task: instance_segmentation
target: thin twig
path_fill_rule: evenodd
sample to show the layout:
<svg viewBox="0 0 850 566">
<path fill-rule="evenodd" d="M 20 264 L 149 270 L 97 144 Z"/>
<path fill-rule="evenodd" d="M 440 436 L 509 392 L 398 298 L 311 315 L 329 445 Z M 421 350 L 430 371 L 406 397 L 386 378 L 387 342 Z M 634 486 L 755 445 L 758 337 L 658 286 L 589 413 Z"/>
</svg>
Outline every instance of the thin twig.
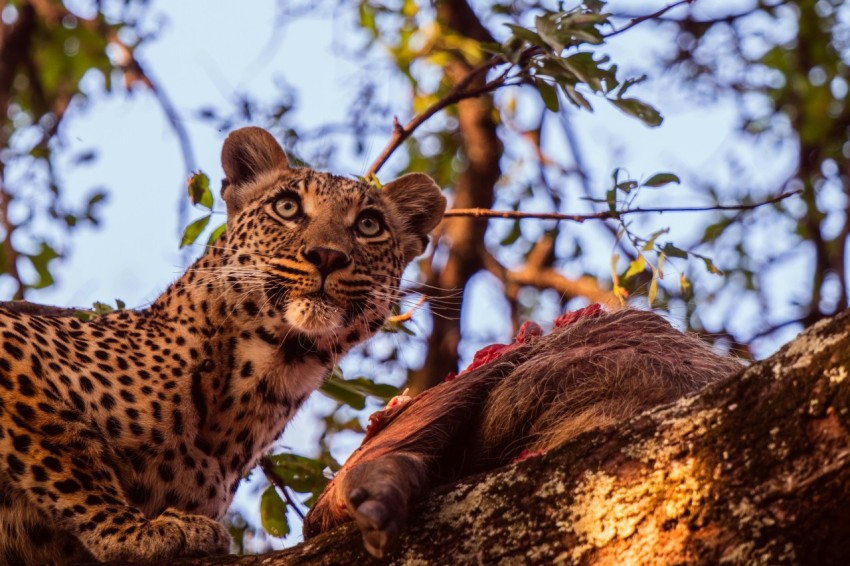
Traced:
<svg viewBox="0 0 850 566">
<path fill-rule="evenodd" d="M 129 90 L 136 83 L 142 84 L 149 89 L 160 106 L 166 119 L 170 125 L 177 138 L 184 164 L 185 172 L 188 175 L 196 169 L 196 162 L 189 134 L 179 113 L 165 91 L 137 58 L 132 48 L 122 42 L 118 34 L 113 31 L 108 38 L 120 50 L 121 58 L 121 66 L 125 74 L 125 81 Z M 178 204 L 178 226 L 185 225 L 188 212 L 188 200 L 182 192 Z"/>
<path fill-rule="evenodd" d="M 501 56 L 496 56 L 474 68 L 442 98 L 434 103 L 403 126 L 399 122 L 397 117 L 393 117 L 393 134 L 387 145 L 369 168 L 364 177 L 368 178 L 377 173 L 392 154 L 420 125 L 429 119 L 435 114 L 450 105 L 465 99 L 477 97 L 505 85 L 507 77 L 507 70 L 498 77 L 478 88 L 466 90 L 469 85 L 482 73 L 486 73 L 490 69 L 506 62 Z"/>
<path fill-rule="evenodd" d="M 502 55 L 496 55 L 474 68 L 443 97 L 434 103 L 403 126 L 399 122 L 397 117 L 393 117 L 393 133 L 388 143 L 366 172 L 365 177 L 370 177 L 376 174 L 397 148 L 422 124 L 438 112 L 450 105 L 465 99 L 476 97 L 508 85 L 507 78 L 512 66 L 498 77 L 477 89 L 465 90 L 481 74 L 508 62 Z M 660 17 L 667 12 L 679 6 L 692 3 L 697 0 L 680 0 L 651 14 L 634 18 L 626 26 L 602 36 L 606 38 L 617 35 L 645 21 Z M 540 47 L 531 47 L 524 52 L 520 58 L 519 67 L 529 58 L 541 52 Z"/>
<path fill-rule="evenodd" d="M 276 476 L 271 468 L 270 462 L 266 457 L 260 458 L 260 466 L 266 477 L 275 487 L 279 488 L 287 502 L 288 506 L 293 509 L 303 522 L 305 515 L 300 508 L 292 498 L 288 487 Z"/>
<path fill-rule="evenodd" d="M 776 203 L 792 196 L 800 194 L 799 190 L 784 193 L 761 202 L 748 204 L 730 205 L 721 205 L 698 207 L 684 207 L 634 208 L 625 210 L 605 211 L 587 214 L 539 213 L 519 211 L 500 211 L 478 208 L 454 209 L 447 210 L 443 216 L 447 217 L 499 218 L 512 219 L 568 220 L 581 223 L 587 220 L 602 220 L 619 218 L 626 215 L 640 213 L 666 213 L 699 212 L 733 210 L 737 211 L 750 210 L 766 205 Z"/>
<path fill-rule="evenodd" d="M 609 38 L 624 32 L 646 21 L 658 18 L 667 12 L 680 6 L 688 4 L 692 4 L 697 0 L 680 0 L 678 1 L 650 14 L 633 18 L 625 25 L 621 28 L 603 35 L 604 38 Z"/>
</svg>

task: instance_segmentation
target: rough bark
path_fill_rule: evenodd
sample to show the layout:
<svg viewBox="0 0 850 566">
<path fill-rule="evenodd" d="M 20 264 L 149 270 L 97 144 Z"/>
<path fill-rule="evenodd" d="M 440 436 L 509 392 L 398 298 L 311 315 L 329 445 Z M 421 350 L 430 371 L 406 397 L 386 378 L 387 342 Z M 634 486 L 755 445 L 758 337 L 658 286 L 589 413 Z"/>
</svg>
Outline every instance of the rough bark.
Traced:
<svg viewBox="0 0 850 566">
<path fill-rule="evenodd" d="M 390 564 L 523 563 L 694 563 L 847 564 L 850 546 L 850 311 L 815 325 L 774 356 L 674 404 L 650 411 L 619 427 L 590 432 L 556 450 L 486 474 L 467 478 L 430 495 L 403 535 L 395 552 L 382 562 Z M 206 559 L 181 564 L 333 564 L 380 563 L 363 552 L 359 533 L 350 524 L 291 549 L 262 556 Z"/>
</svg>

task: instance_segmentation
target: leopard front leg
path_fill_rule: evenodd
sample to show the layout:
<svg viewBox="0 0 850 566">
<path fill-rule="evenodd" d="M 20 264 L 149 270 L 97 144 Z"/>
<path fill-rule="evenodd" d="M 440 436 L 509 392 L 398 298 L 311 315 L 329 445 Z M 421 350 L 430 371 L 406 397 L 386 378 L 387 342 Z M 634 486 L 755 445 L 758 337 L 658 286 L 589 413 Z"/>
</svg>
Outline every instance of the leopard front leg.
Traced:
<svg viewBox="0 0 850 566">
<path fill-rule="evenodd" d="M 229 552 L 230 538 L 225 527 L 213 519 L 169 509 L 156 517 L 148 518 L 137 508 L 129 504 L 121 489 L 114 469 L 108 465 L 109 452 L 104 446 L 99 434 L 78 423 L 53 423 L 41 421 L 40 432 L 47 434 L 39 442 L 21 442 L 21 436 L 7 435 L 0 444 L 5 455 L 1 465 L 12 486 L 25 496 L 60 529 L 76 537 L 91 555 L 101 561 L 117 560 L 158 562 L 180 556 L 197 556 Z"/>
</svg>

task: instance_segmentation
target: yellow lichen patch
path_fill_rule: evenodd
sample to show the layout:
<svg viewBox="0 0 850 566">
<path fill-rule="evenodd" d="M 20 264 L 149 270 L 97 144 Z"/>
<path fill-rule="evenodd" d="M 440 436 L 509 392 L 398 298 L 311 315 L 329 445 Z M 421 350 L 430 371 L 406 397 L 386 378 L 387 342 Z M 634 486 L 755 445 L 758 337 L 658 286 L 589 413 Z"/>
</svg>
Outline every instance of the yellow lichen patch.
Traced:
<svg viewBox="0 0 850 566">
<path fill-rule="evenodd" d="M 845 339 L 847 332 L 835 332 L 821 337 L 819 331 L 828 324 L 830 319 L 824 319 L 813 325 L 790 344 L 788 349 L 785 354 L 789 359 L 798 358 L 791 367 L 795 369 L 806 367 L 811 363 L 812 356 L 816 355 L 837 343 Z"/>
<path fill-rule="evenodd" d="M 575 499 L 568 509 L 568 521 L 564 526 L 575 533 L 579 541 L 572 553 L 572 560 L 579 561 L 588 551 L 608 545 L 616 539 L 624 539 L 634 536 L 641 538 L 641 543 L 630 542 L 630 548 L 638 548 L 651 544 L 659 539 L 661 525 L 694 514 L 694 510 L 708 495 L 709 490 L 704 473 L 700 472 L 696 458 L 688 458 L 682 461 L 660 462 L 644 475 L 624 484 L 622 479 L 604 472 L 587 472 L 574 491 Z"/>
<path fill-rule="evenodd" d="M 829 380 L 831 384 L 838 384 L 844 381 L 847 377 L 848 373 L 846 368 L 842 366 L 832 368 L 825 370 L 825 375 Z"/>
<path fill-rule="evenodd" d="M 713 408 L 702 410 L 689 415 L 685 409 L 693 402 L 693 397 L 686 397 L 662 410 L 654 410 L 653 415 L 659 424 L 655 437 L 668 437 L 691 441 L 704 435 L 722 423 L 723 409 Z M 621 449 L 622 453 L 636 460 L 647 464 L 651 464 L 656 461 L 673 458 L 677 452 L 681 451 L 682 443 L 678 442 L 662 443 L 667 447 L 664 453 L 660 452 L 658 444 L 651 440 L 644 442 L 637 442 L 628 444 Z M 738 408 L 730 406 L 728 410 L 732 412 Z M 688 416 L 682 417 L 682 413 Z"/>
</svg>

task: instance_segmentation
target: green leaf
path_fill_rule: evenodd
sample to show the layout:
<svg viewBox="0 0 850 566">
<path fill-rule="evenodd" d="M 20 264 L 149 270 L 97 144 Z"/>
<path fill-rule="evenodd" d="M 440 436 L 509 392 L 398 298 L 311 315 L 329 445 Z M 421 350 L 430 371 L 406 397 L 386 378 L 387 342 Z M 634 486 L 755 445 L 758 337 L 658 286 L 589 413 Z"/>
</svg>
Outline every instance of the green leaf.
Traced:
<svg viewBox="0 0 850 566">
<path fill-rule="evenodd" d="M 391 385 L 377 383 L 363 376 L 350 379 L 343 379 L 341 372 L 337 366 L 320 388 L 324 394 L 339 402 L 346 404 L 358 410 L 365 408 L 365 396 L 372 396 L 387 401 L 399 393 L 399 389 Z"/>
<path fill-rule="evenodd" d="M 668 173 L 657 173 L 644 182 L 641 186 L 650 187 L 658 187 L 673 183 L 680 184 L 680 180 L 678 176 L 672 173 Z"/>
<path fill-rule="evenodd" d="M 612 188 L 606 192 L 606 199 L 610 212 L 616 212 L 616 189 Z"/>
<path fill-rule="evenodd" d="M 329 481 L 323 474 L 326 464 L 317 460 L 293 454 L 282 453 L 265 457 L 267 461 L 271 463 L 270 470 L 278 480 L 291 489 L 300 493 L 319 493 L 324 490 Z"/>
<path fill-rule="evenodd" d="M 516 38 L 520 39 L 539 47 L 548 47 L 547 43 L 536 33 L 523 27 L 512 24 L 505 24 L 511 31 Z"/>
<path fill-rule="evenodd" d="M 514 221 L 511 231 L 500 241 L 500 246 L 508 246 L 513 244 L 519 239 L 522 234 L 521 229 L 520 222 L 518 219 Z"/>
<path fill-rule="evenodd" d="M 715 223 L 708 225 L 705 229 L 702 240 L 704 242 L 712 242 L 721 236 L 725 230 L 731 226 L 734 222 L 734 220 L 729 218 L 725 218 Z"/>
<path fill-rule="evenodd" d="M 207 242 L 208 246 L 214 245 L 226 230 L 226 223 L 223 223 L 212 232 Z"/>
<path fill-rule="evenodd" d="M 106 314 L 111 312 L 115 310 L 112 306 L 102 302 L 93 302 L 93 310 L 95 314 L 100 315 Z"/>
<path fill-rule="evenodd" d="M 555 52 L 560 52 L 565 48 L 565 44 L 562 40 L 561 36 L 558 32 L 557 24 L 553 20 L 550 15 L 545 16 L 535 16 L 535 27 L 541 39 Z"/>
<path fill-rule="evenodd" d="M 185 230 L 179 247 L 182 248 L 195 242 L 201 233 L 206 227 L 210 221 L 212 215 L 206 215 L 188 225 Z"/>
<path fill-rule="evenodd" d="M 96 192 L 88 199 L 88 206 L 91 207 L 103 201 L 107 198 L 107 194 L 104 192 Z"/>
<path fill-rule="evenodd" d="M 544 103 L 549 110 L 557 113 L 560 107 L 557 92 L 553 86 L 540 79 L 535 79 L 534 82 L 539 92 Z"/>
<path fill-rule="evenodd" d="M 231 536 L 237 554 L 244 554 L 244 544 L 245 534 L 248 529 L 247 523 L 242 516 L 234 512 L 226 521 L 226 525 Z"/>
<path fill-rule="evenodd" d="M 616 189 L 628 193 L 639 185 L 635 180 L 627 180 L 622 182 L 621 182 L 616 185 Z"/>
<path fill-rule="evenodd" d="M 615 76 L 616 70 L 616 65 L 606 69 L 599 66 L 608 62 L 608 57 L 603 57 L 598 60 L 593 59 L 593 53 L 587 52 L 581 52 L 564 59 L 559 60 L 560 64 L 567 68 L 580 80 L 585 83 L 595 92 L 603 91 L 607 92 L 616 87 L 618 82 Z"/>
<path fill-rule="evenodd" d="M 191 202 L 196 205 L 199 205 L 207 209 L 211 210 L 213 205 L 213 196 L 209 186 L 209 178 L 205 173 L 198 171 L 191 176 L 188 180 L 188 192 Z"/>
<path fill-rule="evenodd" d="M 344 380 L 347 386 L 364 394 L 388 401 L 400 393 L 397 387 L 387 384 L 383 384 L 377 383 L 365 377 L 360 376 L 352 379 Z"/>
<path fill-rule="evenodd" d="M 649 251 L 653 248 L 658 237 L 665 234 L 669 233 L 670 229 L 669 227 L 667 228 L 659 229 L 650 235 L 646 242 L 642 247 L 642 251 Z"/>
<path fill-rule="evenodd" d="M 723 275 L 723 271 L 716 267 L 711 259 L 706 257 L 701 257 L 701 258 L 705 264 L 707 271 L 713 274 L 718 275 Z"/>
<path fill-rule="evenodd" d="M 282 537 L 287 535 L 290 531 L 286 514 L 286 506 L 284 502 L 273 486 L 269 486 L 264 492 L 261 498 L 260 511 L 262 526 L 268 534 L 274 537 Z"/>
<path fill-rule="evenodd" d="M 41 242 L 39 253 L 26 256 L 30 261 L 38 276 L 38 280 L 34 283 L 27 286 L 34 289 L 39 289 L 47 287 L 54 283 L 54 279 L 49 269 L 50 262 L 60 257 L 60 254 L 45 242 Z"/>
<path fill-rule="evenodd" d="M 693 293 L 691 284 L 689 280 L 683 271 L 680 275 L 680 291 L 682 296 L 686 299 L 690 299 Z"/>
<path fill-rule="evenodd" d="M 668 242 L 660 249 L 664 254 L 669 257 L 682 258 L 686 259 L 688 256 L 688 252 L 679 248 Z"/>
<path fill-rule="evenodd" d="M 377 38 L 380 33 L 377 24 L 375 9 L 367 1 L 361 1 L 359 8 L 360 25 L 372 34 L 373 38 Z"/>
<path fill-rule="evenodd" d="M 325 395 L 338 402 L 349 406 L 357 410 L 361 410 L 365 408 L 365 394 L 357 390 L 346 385 L 345 380 L 338 378 L 333 374 L 320 386 L 319 390 Z"/>
<path fill-rule="evenodd" d="M 653 275 L 650 283 L 648 295 L 648 303 L 650 307 L 654 304 L 657 297 L 658 287 L 658 281 L 657 272 L 653 271 Z"/>
<path fill-rule="evenodd" d="M 397 321 L 387 321 L 381 328 L 381 332 L 392 333 L 401 333 L 405 334 L 409 336 L 414 336 L 417 334 L 407 327 L 401 322 Z"/>
<path fill-rule="evenodd" d="M 621 85 L 617 93 L 617 98 L 622 98 L 631 87 L 642 82 L 646 80 L 647 76 L 645 74 L 638 77 L 630 79 L 626 79 Z"/>
<path fill-rule="evenodd" d="M 572 84 L 561 84 L 562 87 L 567 97 L 576 107 L 583 108 L 589 112 L 593 112 L 592 104 L 580 93 L 576 89 Z"/>
<path fill-rule="evenodd" d="M 618 107 L 623 112 L 639 119 L 649 126 L 655 127 L 661 124 L 663 119 L 660 113 L 653 107 L 639 100 L 630 98 L 621 98 L 617 99 L 609 99 L 611 103 Z"/>
</svg>

